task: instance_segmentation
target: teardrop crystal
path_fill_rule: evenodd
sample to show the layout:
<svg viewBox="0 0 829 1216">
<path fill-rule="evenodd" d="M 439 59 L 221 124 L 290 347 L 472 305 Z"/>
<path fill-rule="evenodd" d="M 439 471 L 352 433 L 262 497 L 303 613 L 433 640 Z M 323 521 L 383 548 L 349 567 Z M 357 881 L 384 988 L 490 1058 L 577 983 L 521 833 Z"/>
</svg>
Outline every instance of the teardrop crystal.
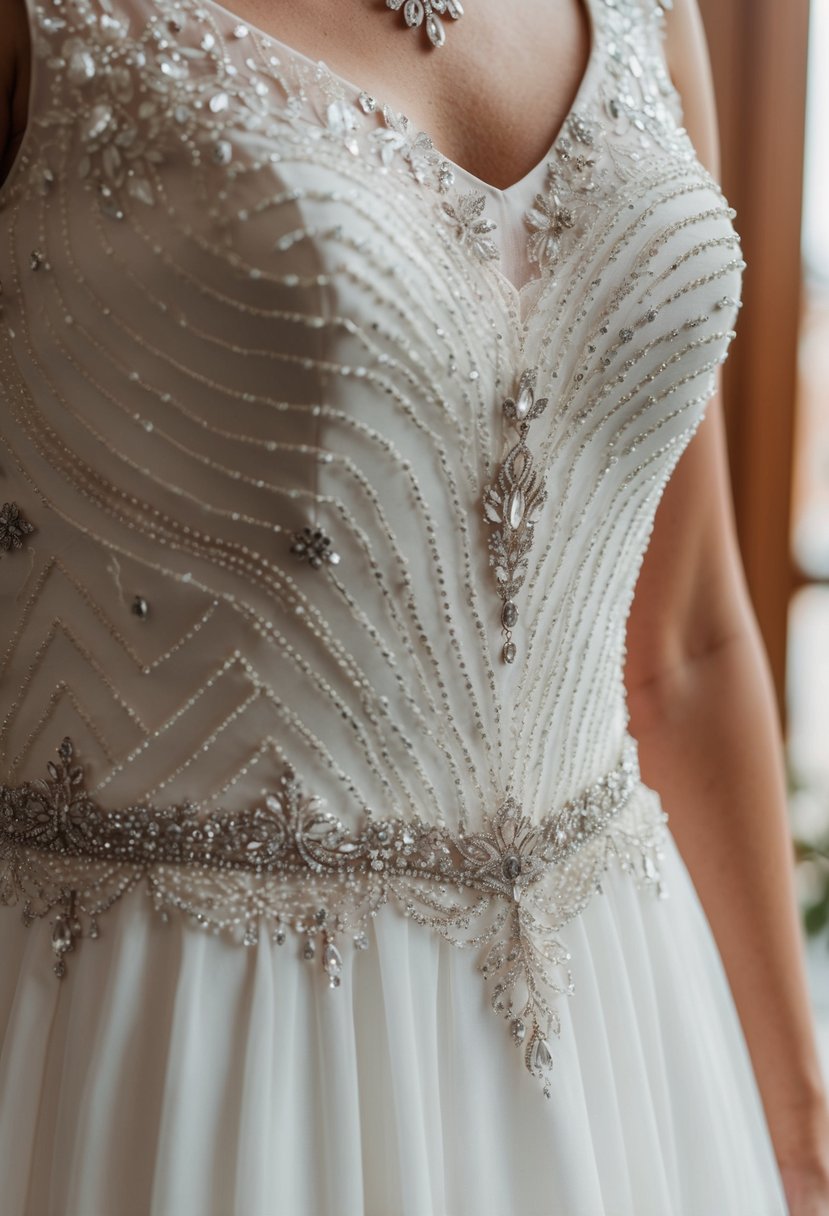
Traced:
<svg viewBox="0 0 829 1216">
<path fill-rule="evenodd" d="M 446 36 L 443 24 L 439 17 L 431 12 L 426 18 L 426 29 L 427 35 L 433 46 L 440 47 L 444 45 Z"/>
<path fill-rule="evenodd" d="M 517 1044 L 521 1044 L 524 1040 L 526 1029 L 524 1021 L 520 1018 L 515 1018 L 512 1023 L 512 1034 L 514 1039 Z"/>
<path fill-rule="evenodd" d="M 536 1039 L 531 1050 L 530 1061 L 532 1067 L 535 1071 L 548 1072 L 552 1069 L 553 1063 L 552 1057 L 548 1047 L 547 1042 L 543 1035 L 539 1035 Z"/>
<path fill-rule="evenodd" d="M 505 662 L 512 663 L 515 661 L 517 650 L 515 643 L 511 642 L 507 642 L 503 648 L 503 657 Z"/>
<path fill-rule="evenodd" d="M 525 506 L 525 497 L 522 489 L 519 487 L 511 492 L 508 508 L 508 521 L 510 526 L 513 530 L 517 529 L 520 524 L 524 514 Z"/>
<path fill-rule="evenodd" d="M 58 916 L 55 921 L 52 936 L 52 947 L 54 952 L 59 956 L 71 948 L 72 942 L 72 938 L 70 929 L 66 919 L 62 916 Z"/>
<path fill-rule="evenodd" d="M 410 27 L 417 27 L 422 23 L 424 15 L 424 9 L 421 0 L 406 0 L 403 11 L 406 24 Z"/>
<path fill-rule="evenodd" d="M 342 970 L 342 958 L 340 953 L 336 946 L 329 942 L 325 948 L 323 955 L 323 967 L 330 980 L 338 979 Z"/>
<path fill-rule="evenodd" d="M 515 401 L 515 415 L 518 420 L 524 419 L 532 407 L 534 399 L 534 395 L 533 390 L 530 384 L 525 382 L 522 386 Z"/>
</svg>

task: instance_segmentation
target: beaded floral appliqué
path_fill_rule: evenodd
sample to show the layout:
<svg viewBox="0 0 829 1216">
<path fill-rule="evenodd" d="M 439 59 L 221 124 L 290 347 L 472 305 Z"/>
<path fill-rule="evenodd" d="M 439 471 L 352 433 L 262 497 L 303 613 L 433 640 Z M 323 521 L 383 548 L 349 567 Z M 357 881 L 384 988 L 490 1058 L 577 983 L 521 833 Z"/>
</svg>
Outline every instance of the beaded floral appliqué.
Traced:
<svg viewBox="0 0 829 1216">
<path fill-rule="evenodd" d="M 34 531 L 34 527 L 21 512 L 17 504 L 13 502 L 5 502 L 0 509 L 0 548 L 7 551 L 23 547 L 25 537 Z"/>
<path fill-rule="evenodd" d="M 499 255 L 498 247 L 488 234 L 496 228 L 496 222 L 483 216 L 487 196 L 471 191 L 460 194 L 454 202 L 443 201 L 443 211 L 454 228 L 460 244 L 470 247 L 474 253 L 484 260 L 496 259 Z"/>
<path fill-rule="evenodd" d="M 572 991 L 567 952 L 555 932 L 583 908 L 613 856 L 642 883 L 657 883 L 663 811 L 642 794 L 634 741 L 628 737 L 616 767 L 572 799 L 534 823 L 509 796 L 477 832 L 461 833 L 417 819 L 380 818 L 352 832 L 314 796 L 306 793 L 290 765 L 263 804 L 247 811 L 215 811 L 203 816 L 191 802 L 156 808 L 142 803 L 115 810 L 102 809 L 87 791 L 71 740 L 65 737 L 45 778 L 0 788 L 0 903 L 21 904 L 25 925 L 54 911 L 52 942 L 55 974 L 65 976 L 67 956 L 83 936 L 98 937 L 100 916 L 141 880 L 165 919 L 176 908 L 215 932 L 228 930 L 251 946 L 267 931 L 278 945 L 286 941 L 286 925 L 303 938 L 302 958 L 318 959 L 331 988 L 340 987 L 343 965 L 340 941 L 349 935 L 356 950 L 368 946 L 367 922 L 388 902 L 459 947 L 488 947 L 478 967 L 494 984 L 490 1003 L 509 1022 L 513 1041 L 524 1047 L 524 1063 L 549 1095 L 551 1060 L 549 1036 L 560 1032 L 555 997 Z"/>
<path fill-rule="evenodd" d="M 544 269 L 554 266 L 561 254 L 564 234 L 582 221 L 589 196 L 596 191 L 596 181 L 593 173 L 596 163 L 593 147 L 595 135 L 593 126 L 579 113 L 574 113 L 567 120 L 564 133 L 557 142 L 553 156 L 547 164 L 547 178 L 544 192 L 537 194 L 533 205 L 525 215 L 525 222 L 530 231 L 528 246 L 529 259 Z"/>
</svg>

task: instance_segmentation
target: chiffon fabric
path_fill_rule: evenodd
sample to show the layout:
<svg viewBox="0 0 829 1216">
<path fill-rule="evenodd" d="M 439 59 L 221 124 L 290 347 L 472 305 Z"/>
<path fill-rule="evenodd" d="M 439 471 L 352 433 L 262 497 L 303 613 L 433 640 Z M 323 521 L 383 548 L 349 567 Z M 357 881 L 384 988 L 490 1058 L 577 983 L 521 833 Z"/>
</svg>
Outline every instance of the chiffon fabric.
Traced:
<svg viewBox="0 0 829 1216">
<path fill-rule="evenodd" d="M 672 896 L 655 904 L 616 872 L 564 937 L 578 965 L 576 991 L 563 1006 L 552 1097 L 546 1103 L 525 1080 L 463 952 L 398 915 L 376 917 L 369 950 L 348 956 L 342 991 L 333 994 L 268 938 L 249 951 L 178 924 L 162 924 L 138 891 L 115 909 L 107 933 L 73 962 L 74 982 L 64 992 L 42 968 L 50 929 L 43 923 L 21 932 L 11 916 L 3 917 L 1 1123 L 6 1211 L 141 1216 L 148 1213 L 307 1214 L 311 1216 L 504 1214 L 761 1216 L 786 1210 L 751 1067 L 721 963 L 686 869 L 671 840 L 664 865 Z"/>
<path fill-rule="evenodd" d="M 36 528 L 0 562 L 0 766 L 7 785 L 42 778 L 61 738 L 71 736 L 90 791 L 112 810 L 146 799 L 230 810 L 256 801 L 285 760 L 349 825 L 382 810 L 472 831 L 509 790 L 533 821 L 611 769 L 627 727 L 623 674 L 625 622 L 661 492 L 702 417 L 734 331 L 743 263 L 728 201 L 695 156 L 664 61 L 662 8 L 651 0 L 587 0 L 593 47 L 580 91 L 546 158 L 519 183 L 500 191 L 450 162 L 393 107 L 207 0 L 28 0 L 34 54 L 29 129 L 0 198 L 0 491 Z M 343 950 L 341 984 L 332 992 L 319 966 L 263 930 L 250 944 L 196 927 L 184 912 L 162 919 L 141 883 L 127 892 L 74 944 L 63 979 L 53 974 L 53 915 L 23 921 L 19 902 L 0 909 L 0 1208 L 8 1216 L 784 1216 L 787 1209 L 751 1062 L 714 939 L 672 836 L 668 804 L 658 887 L 611 858 L 556 935 L 568 952 L 575 991 L 561 996 L 549 1100 L 529 1073 L 478 967 L 480 956 L 386 904 L 367 923 L 368 949 Z M 547 488 L 519 590 L 514 662 L 504 662 L 499 593 L 481 501 L 515 437 L 501 407 L 529 368 L 547 405 L 526 439 Z M 290 550 L 290 539 L 305 526 L 323 529 L 342 560 L 313 567 Z"/>
</svg>

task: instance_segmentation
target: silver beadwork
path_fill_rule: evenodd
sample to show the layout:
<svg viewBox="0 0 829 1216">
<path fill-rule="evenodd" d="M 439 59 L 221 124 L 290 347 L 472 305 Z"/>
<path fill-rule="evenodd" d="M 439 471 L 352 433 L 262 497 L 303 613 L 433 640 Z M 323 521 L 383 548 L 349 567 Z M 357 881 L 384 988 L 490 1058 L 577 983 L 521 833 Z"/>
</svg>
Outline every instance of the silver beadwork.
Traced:
<svg viewBox="0 0 829 1216">
<path fill-rule="evenodd" d="M 133 600 L 131 609 L 133 613 L 141 619 L 146 619 L 149 613 L 149 605 L 146 599 L 139 595 L 135 595 Z"/>
<path fill-rule="evenodd" d="M 423 25 L 430 44 L 434 49 L 444 45 L 446 36 L 444 23 L 440 17 L 447 16 L 454 20 L 460 19 L 464 11 L 460 0 L 386 0 L 387 7 L 394 11 L 402 10 L 406 26 L 414 29 Z"/>
<path fill-rule="evenodd" d="M 21 548 L 24 541 L 24 537 L 34 531 L 34 526 L 26 519 L 15 502 L 5 502 L 0 509 L 0 548 L 8 551 Z"/>
<path fill-rule="evenodd" d="M 339 564 L 340 556 L 332 547 L 331 538 L 321 529 L 307 526 L 302 529 L 291 534 L 291 542 L 290 551 L 297 556 L 305 559 L 313 568 L 320 568 L 324 563 L 331 564 Z"/>
<path fill-rule="evenodd" d="M 455 832 L 444 826 L 400 817 L 367 820 L 354 832 L 306 792 L 289 764 L 260 807 L 203 813 L 191 802 L 158 807 L 141 803 L 108 811 L 89 793 L 70 738 L 64 737 L 44 779 L 0 787 L 0 903 L 23 905 L 24 924 L 55 911 L 51 941 L 58 978 L 66 975 L 66 958 L 83 936 L 97 937 L 97 917 L 141 881 L 146 882 L 157 911 L 185 910 L 200 924 L 218 929 L 241 927 L 243 944 L 256 945 L 263 922 L 270 922 L 273 941 L 283 943 L 287 924 L 304 937 L 303 959 L 318 960 L 331 988 L 340 987 L 344 964 L 337 938 L 347 933 L 358 951 L 369 944 L 363 925 L 387 902 L 394 902 L 413 920 L 435 929 L 456 946 L 488 945 L 480 970 L 494 981 L 491 1007 L 509 1019 L 514 1042 L 525 1046 L 525 1064 L 549 1092 L 549 1034 L 559 1032 L 553 998 L 571 990 L 566 951 L 554 933 L 577 912 L 596 884 L 612 847 L 629 867 L 633 840 L 642 854 L 641 875 L 649 883 L 657 881 L 661 815 L 637 805 L 638 768 L 635 742 L 628 736 L 616 766 L 575 797 L 535 821 L 509 795 L 475 832 Z"/>
<path fill-rule="evenodd" d="M 518 619 L 518 610 L 514 600 L 525 579 L 535 523 L 548 494 L 535 469 L 532 455 L 526 443 L 530 422 L 540 416 L 547 404 L 547 398 L 535 399 L 534 392 L 537 368 L 530 368 L 521 373 L 516 398 L 506 398 L 502 405 L 504 417 L 517 428 L 519 437 L 504 457 L 494 483 L 484 488 L 484 518 L 496 527 L 489 539 L 489 560 L 495 571 L 498 591 L 503 601 L 501 621 L 505 639 L 501 656 L 507 664 L 514 662 L 517 651 L 515 643 L 511 640 L 512 631 Z"/>
</svg>

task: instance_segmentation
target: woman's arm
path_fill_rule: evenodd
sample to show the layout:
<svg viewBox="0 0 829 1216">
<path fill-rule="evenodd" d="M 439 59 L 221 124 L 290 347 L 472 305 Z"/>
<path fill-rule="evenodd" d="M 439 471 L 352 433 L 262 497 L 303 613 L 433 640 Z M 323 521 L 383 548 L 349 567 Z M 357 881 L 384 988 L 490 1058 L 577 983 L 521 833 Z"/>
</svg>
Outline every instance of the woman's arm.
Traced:
<svg viewBox="0 0 829 1216">
<path fill-rule="evenodd" d="M 23 136 L 27 115 L 30 66 L 29 51 L 29 31 L 24 0 L 0 0 L 0 26 L 2 33 L 0 40 L 0 185 L 4 181 L 13 162 Z"/>
<path fill-rule="evenodd" d="M 744 580 L 731 504 L 720 387 L 665 491 L 640 576 L 629 623 L 626 677 L 632 732 L 639 741 L 643 779 L 659 791 L 670 817 L 670 826 L 697 889 L 721 953 L 749 1047 L 792 1213 L 802 1216 L 829 1215 L 829 1116 L 814 1035 L 794 890 L 781 738 L 768 666 Z M 684 106 L 686 125 L 702 162 L 719 177 L 716 117 L 708 57 L 695 0 L 677 0 L 669 18 L 668 61 Z"/>
</svg>

